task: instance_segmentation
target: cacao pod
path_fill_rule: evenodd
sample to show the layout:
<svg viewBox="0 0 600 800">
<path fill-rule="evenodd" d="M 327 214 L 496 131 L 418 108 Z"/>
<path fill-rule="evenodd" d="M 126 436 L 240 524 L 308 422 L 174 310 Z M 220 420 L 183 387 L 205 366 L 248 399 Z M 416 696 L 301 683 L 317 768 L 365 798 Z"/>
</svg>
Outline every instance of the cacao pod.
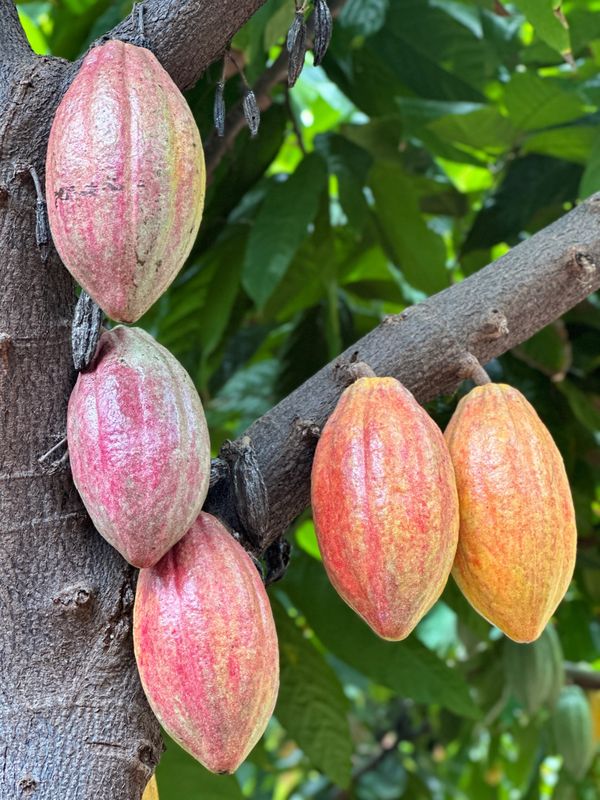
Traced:
<svg viewBox="0 0 600 800">
<path fill-rule="evenodd" d="M 575 685 L 563 687 L 552 717 L 552 728 L 557 752 L 562 756 L 565 769 L 577 780 L 581 780 L 588 770 L 594 758 L 596 746 L 594 740 L 591 711 L 584 692 L 580 687 Z"/>
<path fill-rule="evenodd" d="M 600 690 L 594 690 L 589 692 L 588 697 L 592 716 L 594 736 L 594 739 L 597 744 L 600 743 Z"/>
<path fill-rule="evenodd" d="M 142 684 L 152 709 L 167 732 L 185 749 L 211 771 L 221 773 L 235 771 L 262 735 L 274 708 L 279 683 L 279 661 L 276 631 L 267 595 L 257 570 L 249 556 L 216 518 L 202 512 L 183 539 L 174 546 L 155 567 L 140 571 L 134 609 L 134 648 Z"/>
<path fill-rule="evenodd" d="M 564 682 L 564 660 L 560 641 L 553 625 L 548 625 L 537 640 L 531 643 L 519 644 L 509 639 L 504 641 L 504 664 L 507 683 L 513 695 L 531 716 L 545 705 L 551 707 L 555 705 Z"/>
<path fill-rule="evenodd" d="M 517 642 L 531 642 L 538 638 L 566 592 L 574 570 L 577 538 L 572 498 L 562 458 L 550 434 L 524 396 L 514 388 L 500 384 L 487 384 L 475 388 L 461 400 L 446 430 L 446 437 L 454 465 L 460 505 L 460 534 L 453 574 L 463 594 L 480 614 Z"/>
<path fill-rule="evenodd" d="M 73 479 L 88 512 L 98 531 L 135 567 L 146 567 L 155 564 L 174 543 L 183 536 L 199 512 L 206 496 L 210 473 L 210 443 L 201 401 L 188 374 L 172 355 L 143 330 L 119 326 L 102 334 L 94 360 L 88 370 L 80 374 L 69 401 L 67 419 L 67 436 Z"/>
<path fill-rule="evenodd" d="M 456 550 L 459 518 L 456 488 L 451 461 L 441 432 L 409 392 L 394 378 L 361 378 L 345 390 L 324 428 L 316 449 L 312 471 L 312 505 L 316 531 L 324 565 L 332 584 L 344 600 L 384 639 L 400 640 L 406 637 L 439 597 L 447 581 Z"/>
<path fill-rule="evenodd" d="M 141 800 L 159 800 L 158 788 L 155 776 L 153 776 L 150 781 L 147 785 Z"/>
<path fill-rule="evenodd" d="M 193 244 L 201 219 L 204 199 L 205 169 L 200 135 L 189 107 L 175 84 L 149 50 L 114 39 L 90 50 L 58 107 L 50 133 L 46 169 L 46 191 L 48 215 L 54 243 L 63 262 L 77 281 L 111 318 L 128 323 L 137 320 L 167 288 L 181 268 Z"/>
</svg>

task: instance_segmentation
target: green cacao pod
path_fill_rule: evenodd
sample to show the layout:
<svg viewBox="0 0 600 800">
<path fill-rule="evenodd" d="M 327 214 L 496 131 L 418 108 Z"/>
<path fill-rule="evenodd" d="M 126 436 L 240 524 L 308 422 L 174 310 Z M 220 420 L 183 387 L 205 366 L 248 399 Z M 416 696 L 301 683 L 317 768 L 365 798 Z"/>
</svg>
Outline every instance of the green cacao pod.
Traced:
<svg viewBox="0 0 600 800">
<path fill-rule="evenodd" d="M 538 638 L 567 591 L 575 566 L 577 535 L 572 497 L 562 458 L 550 434 L 531 405 L 519 391 L 507 385 L 490 383 L 475 388 L 460 401 L 445 433 L 454 466 L 460 506 L 460 534 L 453 575 L 463 594 L 480 614 L 516 642 L 531 642 Z"/>
<path fill-rule="evenodd" d="M 581 780 L 587 772 L 593 760 L 596 748 L 595 744 L 591 709 L 585 694 L 579 686 L 567 686 L 562 689 L 552 717 L 552 728 L 557 752 L 562 756 L 564 768 L 577 780 Z"/>
<path fill-rule="evenodd" d="M 312 472 L 312 505 L 316 531 L 325 568 L 332 583 L 342 598 L 384 639 L 400 640 L 406 637 L 439 597 L 447 582 L 456 550 L 458 531 L 458 504 L 452 464 L 441 431 L 408 391 L 396 379 L 366 377 L 358 380 L 345 390 L 324 428 L 316 449 Z"/>
<path fill-rule="evenodd" d="M 506 638 L 504 644 L 504 663 L 507 684 L 514 696 L 529 714 L 533 714 L 545 705 L 551 707 L 555 705 L 564 682 L 564 662 L 561 644 L 553 625 L 548 625 L 539 638 L 531 643 L 520 644 Z"/>
</svg>

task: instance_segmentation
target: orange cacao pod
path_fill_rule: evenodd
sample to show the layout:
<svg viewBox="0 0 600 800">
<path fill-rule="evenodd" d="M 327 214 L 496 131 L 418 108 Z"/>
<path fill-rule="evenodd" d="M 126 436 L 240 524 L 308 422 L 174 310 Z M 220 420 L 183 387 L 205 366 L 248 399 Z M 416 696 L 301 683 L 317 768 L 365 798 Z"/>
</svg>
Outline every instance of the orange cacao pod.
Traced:
<svg viewBox="0 0 600 800">
<path fill-rule="evenodd" d="M 531 642 L 538 638 L 566 592 L 574 570 L 576 550 L 576 532 L 574 510 L 568 481 L 561 456 L 550 434 L 531 405 L 518 390 L 503 384 L 487 384 L 475 388 L 460 401 L 445 433 L 454 465 L 460 504 L 460 535 L 453 575 L 464 595 L 479 613 L 516 642 Z"/>
<path fill-rule="evenodd" d="M 73 479 L 89 514 L 98 531 L 134 566 L 144 567 L 154 565 L 172 545 L 183 536 L 199 512 L 206 496 L 210 472 L 210 443 L 201 401 L 188 374 L 172 355 L 143 330 L 119 326 L 102 334 L 91 369 L 80 373 L 69 401 L 67 419 L 68 446 Z"/>
<path fill-rule="evenodd" d="M 158 788 L 155 776 L 153 776 L 147 785 L 141 800 L 159 800 Z"/>
<path fill-rule="evenodd" d="M 405 388 L 394 378 L 361 378 L 345 390 L 324 428 L 316 449 L 312 472 L 312 505 L 316 531 L 324 565 L 332 584 L 341 596 L 383 639 L 397 640 L 405 638 L 439 597 L 448 579 L 456 550 L 459 518 L 456 488 L 451 461 L 441 431 Z"/>
<path fill-rule="evenodd" d="M 249 556 L 216 518 L 202 512 L 184 538 L 173 547 L 155 567 L 140 571 L 134 609 L 134 648 L 142 684 L 152 709 L 169 735 L 209 770 L 221 773 L 235 771 L 262 735 L 274 708 L 279 683 L 279 658 L 275 626 L 267 595 L 257 570 Z"/>
<path fill-rule="evenodd" d="M 46 171 L 46 192 L 49 221 L 55 246 L 71 274 L 109 316 L 124 323 L 136 321 L 167 288 L 181 268 L 193 244 L 201 219 L 204 199 L 205 171 L 201 140 L 192 113 L 175 84 L 150 51 L 115 39 L 90 50 L 58 107 L 49 136 Z"/>
</svg>

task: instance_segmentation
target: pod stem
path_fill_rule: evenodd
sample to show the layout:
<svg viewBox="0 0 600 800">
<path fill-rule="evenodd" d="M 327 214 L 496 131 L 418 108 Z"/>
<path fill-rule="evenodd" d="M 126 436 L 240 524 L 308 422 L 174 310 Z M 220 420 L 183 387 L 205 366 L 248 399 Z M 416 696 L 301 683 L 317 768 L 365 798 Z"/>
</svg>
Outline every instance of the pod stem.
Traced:
<svg viewBox="0 0 600 800">
<path fill-rule="evenodd" d="M 460 373 L 463 378 L 472 380 L 478 386 L 484 385 L 492 382 L 489 376 L 476 357 L 470 353 L 466 353 L 462 360 Z"/>
</svg>

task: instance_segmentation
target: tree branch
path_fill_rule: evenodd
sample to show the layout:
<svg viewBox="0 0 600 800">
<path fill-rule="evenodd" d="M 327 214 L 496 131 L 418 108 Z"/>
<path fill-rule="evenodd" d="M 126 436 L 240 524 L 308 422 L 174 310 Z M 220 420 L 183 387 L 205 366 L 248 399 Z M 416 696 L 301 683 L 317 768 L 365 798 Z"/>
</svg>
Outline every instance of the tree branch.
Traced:
<svg viewBox="0 0 600 800">
<path fill-rule="evenodd" d="M 565 662 L 565 669 L 566 675 L 570 682 L 579 686 L 585 690 L 600 690 L 600 672 L 582 668 L 570 662 Z"/>
<path fill-rule="evenodd" d="M 0 99 L 6 91 L 14 75 L 22 63 L 32 58 L 33 54 L 19 20 L 16 8 L 12 0 L 0 0 Z"/>
<path fill-rule="evenodd" d="M 251 16 L 264 4 L 264 0 L 205 0 L 147 0 L 144 4 L 144 28 L 150 47 L 163 66 L 182 90 L 190 88 L 209 65 L 223 55 L 227 45 L 234 35 Z M 130 16 L 107 35 L 112 38 L 128 38 L 136 33 L 136 16 Z"/>
<path fill-rule="evenodd" d="M 257 553 L 280 536 L 309 503 L 310 472 L 316 439 L 313 432 L 325 423 L 348 380 L 348 365 L 354 360 L 366 361 L 377 374 L 397 377 L 422 403 L 452 390 L 472 372 L 473 356 L 483 364 L 527 339 L 600 287 L 600 194 L 597 194 L 487 267 L 462 282 L 395 316 L 387 319 L 259 419 L 245 433 L 251 440 L 268 493 L 270 515 L 263 525 L 261 539 L 255 548 Z M 207 503 L 210 509 L 234 528 L 237 521 L 221 477 L 211 489 Z"/>
</svg>

